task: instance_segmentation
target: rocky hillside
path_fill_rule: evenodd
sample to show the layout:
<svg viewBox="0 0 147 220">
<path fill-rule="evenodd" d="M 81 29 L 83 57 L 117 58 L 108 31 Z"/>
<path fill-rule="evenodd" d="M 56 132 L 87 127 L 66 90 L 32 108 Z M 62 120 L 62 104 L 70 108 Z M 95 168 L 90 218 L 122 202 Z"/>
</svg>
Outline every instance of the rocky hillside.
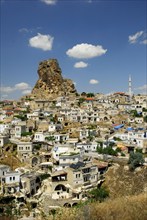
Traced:
<svg viewBox="0 0 147 220">
<path fill-rule="evenodd" d="M 89 203 L 82 206 L 74 209 L 64 208 L 58 211 L 55 216 L 51 216 L 47 217 L 47 220 L 52 220 L 52 219 L 56 220 L 60 219 L 61 220 L 115 220 L 146 220 L 147 218 L 147 167 L 142 167 L 138 168 L 133 172 L 129 171 L 128 166 L 124 166 L 115 164 L 109 168 L 105 175 L 105 181 L 103 185 L 108 189 L 109 193 L 109 198 L 102 203 L 96 202 Z"/>
<path fill-rule="evenodd" d="M 146 220 L 147 214 L 147 210 L 146 206 L 147 202 L 147 197 L 145 194 L 141 194 L 137 196 L 131 196 L 127 197 L 117 198 L 113 200 L 108 200 L 102 203 L 97 202 L 86 205 L 78 209 L 77 208 L 71 209 L 65 208 L 61 210 L 60 209 L 56 215 L 49 216 L 46 220 Z"/>
<path fill-rule="evenodd" d="M 105 181 L 103 185 L 108 189 L 111 199 L 117 198 L 118 197 L 127 196 L 138 195 L 141 193 L 146 193 L 147 195 L 147 169 L 144 165 L 144 167 L 135 168 L 137 169 L 133 172 L 131 170 L 130 172 L 128 166 L 121 166 L 117 164 L 113 165 L 115 166 L 110 167 L 106 173 L 105 177 Z"/>
<path fill-rule="evenodd" d="M 76 90 L 72 80 L 68 79 L 64 79 L 62 76 L 62 72 L 57 60 L 55 59 L 48 59 L 50 60 L 46 60 L 39 63 L 38 72 L 39 78 L 37 82 L 32 91 L 32 95 L 36 97 L 36 98 L 47 99 L 51 97 L 55 97 L 65 95 L 76 94 Z"/>
</svg>

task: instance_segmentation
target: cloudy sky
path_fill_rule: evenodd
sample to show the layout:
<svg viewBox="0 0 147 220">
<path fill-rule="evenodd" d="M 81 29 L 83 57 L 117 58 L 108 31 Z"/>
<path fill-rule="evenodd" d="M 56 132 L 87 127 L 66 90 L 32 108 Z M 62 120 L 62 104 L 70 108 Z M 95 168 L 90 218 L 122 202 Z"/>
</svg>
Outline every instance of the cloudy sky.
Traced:
<svg viewBox="0 0 147 220">
<path fill-rule="evenodd" d="M 147 64 L 146 60 L 147 50 L 147 0 L 114 0 L 116 1 L 108 0 L 48 0 L 1 0 L 0 6 L 1 10 L 1 67 L 0 71 L 1 81 L 1 99 L 16 99 L 30 92 L 38 79 L 37 69 L 40 61 L 56 57 L 62 70 L 63 77 L 72 79 L 76 86 L 78 92 L 87 92 L 102 93 L 106 94 L 117 91 L 128 92 L 128 79 L 130 74 L 132 77 L 132 87 L 134 93 L 144 93 L 147 89 Z"/>
</svg>

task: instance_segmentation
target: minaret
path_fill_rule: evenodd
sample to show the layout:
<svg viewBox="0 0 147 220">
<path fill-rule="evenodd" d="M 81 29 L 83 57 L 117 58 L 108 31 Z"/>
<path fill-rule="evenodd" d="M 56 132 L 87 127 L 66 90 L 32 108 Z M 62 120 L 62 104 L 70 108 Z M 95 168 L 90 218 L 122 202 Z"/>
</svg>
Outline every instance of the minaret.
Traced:
<svg viewBox="0 0 147 220">
<path fill-rule="evenodd" d="M 128 90 L 129 94 L 129 99 L 131 102 L 132 94 L 132 86 L 131 75 L 129 75 L 129 92 Z"/>
</svg>

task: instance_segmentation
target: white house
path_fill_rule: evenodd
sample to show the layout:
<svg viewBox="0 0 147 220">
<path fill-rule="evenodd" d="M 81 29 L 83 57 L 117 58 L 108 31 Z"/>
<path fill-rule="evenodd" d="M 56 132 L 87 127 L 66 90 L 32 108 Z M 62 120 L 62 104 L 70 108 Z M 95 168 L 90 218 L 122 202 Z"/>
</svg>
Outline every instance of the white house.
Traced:
<svg viewBox="0 0 147 220">
<path fill-rule="evenodd" d="M 34 139 L 34 141 L 39 142 L 44 142 L 46 137 L 50 135 L 48 133 L 48 135 L 43 132 L 35 132 Z"/>
<path fill-rule="evenodd" d="M 144 140 L 147 140 L 147 131 L 132 131 L 128 132 L 128 140 L 130 141 L 138 147 L 142 149 L 143 147 Z"/>
<path fill-rule="evenodd" d="M 8 165 L 4 165 L 2 164 L 0 165 L 0 178 L 5 175 L 6 172 L 10 171 L 10 167 Z M 1 179 L 0 180 L 1 180 Z"/>
<path fill-rule="evenodd" d="M 75 147 L 76 146 L 72 145 L 65 144 L 61 145 L 58 144 L 56 145 L 55 146 L 52 150 L 52 155 L 54 159 L 59 161 L 59 156 L 63 154 L 73 152 L 77 152 Z M 80 150 L 79 151 L 80 153 Z"/>
<path fill-rule="evenodd" d="M 9 136 L 7 135 L 0 135 L 0 147 L 1 147 L 8 143 L 9 141 Z"/>
<path fill-rule="evenodd" d="M 147 131 L 143 130 L 141 131 L 131 130 L 133 131 L 129 131 L 126 133 L 117 133 L 113 136 L 111 138 L 112 140 L 114 136 L 117 137 L 118 137 L 127 144 L 132 144 L 136 146 L 136 148 L 140 148 L 143 149 L 144 147 L 145 140 L 147 140 Z"/>
<path fill-rule="evenodd" d="M 1 176 L 1 181 L 2 191 L 3 193 L 7 193 L 9 194 L 19 192 L 20 188 L 20 173 L 15 171 L 7 171 L 7 173 L 6 171 L 2 177 Z"/>
<path fill-rule="evenodd" d="M 89 136 L 89 130 L 87 129 L 84 130 L 83 128 L 82 130 L 80 130 L 79 138 L 81 139 L 86 138 Z"/>
<path fill-rule="evenodd" d="M 5 124 L 1 123 L 3 124 L 0 124 L 0 133 L 3 134 L 5 133 L 3 132 L 7 132 L 11 127 L 11 124 L 7 123 Z"/>
<path fill-rule="evenodd" d="M 81 156 L 79 152 L 74 152 L 76 153 L 72 152 L 70 153 L 66 154 L 68 153 L 60 154 L 59 157 L 59 167 L 63 167 L 61 168 L 63 169 L 70 166 L 72 163 L 77 163 L 77 162 L 82 160 Z"/>
<path fill-rule="evenodd" d="M 89 143 L 77 143 L 76 145 L 77 149 L 81 149 L 84 148 L 84 151 L 87 152 L 96 152 L 97 146 L 98 144 L 96 142 L 93 142 Z"/>
<path fill-rule="evenodd" d="M 69 134 L 63 134 L 59 133 L 61 134 L 56 133 L 58 134 L 53 134 L 54 139 L 55 137 L 55 142 L 58 143 L 66 142 L 69 138 Z"/>
<path fill-rule="evenodd" d="M 39 121 L 39 114 L 40 112 L 39 111 L 35 111 L 31 113 L 27 113 L 27 118 L 33 120 L 37 121 L 38 119 Z"/>
<path fill-rule="evenodd" d="M 48 129 L 49 132 L 55 132 L 56 130 L 56 125 L 54 124 L 49 124 Z"/>
</svg>

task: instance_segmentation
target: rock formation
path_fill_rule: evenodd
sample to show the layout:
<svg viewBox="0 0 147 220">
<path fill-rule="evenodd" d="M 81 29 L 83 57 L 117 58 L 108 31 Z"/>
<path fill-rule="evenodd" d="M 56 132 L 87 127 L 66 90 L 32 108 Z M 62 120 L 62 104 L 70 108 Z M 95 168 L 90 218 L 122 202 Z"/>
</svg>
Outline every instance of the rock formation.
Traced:
<svg viewBox="0 0 147 220">
<path fill-rule="evenodd" d="M 51 98 L 49 97 L 54 97 L 72 94 L 76 94 L 76 90 L 72 80 L 68 79 L 64 79 L 62 76 L 62 72 L 57 60 L 55 59 L 51 59 L 47 60 L 40 62 L 38 69 L 38 72 L 39 78 L 34 87 L 32 91 L 32 95 L 37 98 L 46 99 Z"/>
</svg>

